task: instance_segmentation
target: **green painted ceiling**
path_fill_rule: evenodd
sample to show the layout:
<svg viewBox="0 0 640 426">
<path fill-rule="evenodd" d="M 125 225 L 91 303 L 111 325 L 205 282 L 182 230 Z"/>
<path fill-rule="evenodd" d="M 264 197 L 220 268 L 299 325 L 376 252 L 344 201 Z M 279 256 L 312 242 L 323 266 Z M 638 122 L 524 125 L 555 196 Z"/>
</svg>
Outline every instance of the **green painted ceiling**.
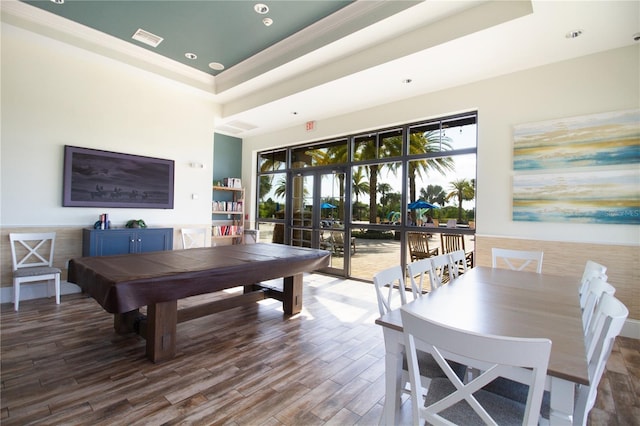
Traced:
<svg viewBox="0 0 640 426">
<path fill-rule="evenodd" d="M 350 0 L 284 0 L 272 1 L 258 0 L 254 1 L 242 0 L 126 0 L 112 1 L 90 0 L 66 0 L 61 5 L 49 0 L 25 1 L 24 2 L 73 21 L 134 44 L 214 76 L 222 71 L 213 71 L 208 64 L 212 62 L 221 63 L 227 69 L 352 3 Z M 165 38 L 155 49 L 131 38 L 139 28 Z M 255 12 L 253 6 L 258 3 L 266 4 L 270 11 L 263 16 Z M 272 26 L 265 26 L 262 21 L 266 17 L 273 19 Z M 197 59 L 191 60 L 185 57 L 186 52 L 197 54 Z"/>
</svg>

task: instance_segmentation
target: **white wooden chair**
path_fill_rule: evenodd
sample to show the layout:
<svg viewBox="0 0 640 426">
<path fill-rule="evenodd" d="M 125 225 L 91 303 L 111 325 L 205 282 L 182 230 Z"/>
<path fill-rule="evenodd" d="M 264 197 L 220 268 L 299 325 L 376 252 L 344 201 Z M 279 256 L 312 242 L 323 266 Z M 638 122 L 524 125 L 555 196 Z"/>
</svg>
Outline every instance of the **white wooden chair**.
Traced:
<svg viewBox="0 0 640 426">
<path fill-rule="evenodd" d="M 187 249 L 201 247 L 206 247 L 207 229 L 205 228 L 182 228 L 181 231 L 183 249 Z"/>
<path fill-rule="evenodd" d="M 606 293 L 612 295 L 614 295 L 616 291 L 615 287 L 600 278 L 592 278 L 587 283 L 587 288 L 580 297 L 580 302 L 582 310 L 582 320 L 585 333 L 589 326 L 597 307 L 603 293 Z"/>
<path fill-rule="evenodd" d="M 446 283 L 450 280 L 451 260 L 449 254 L 441 254 L 443 255 L 434 256 L 428 259 L 431 261 L 431 271 L 429 275 L 430 279 L 430 284 L 432 289 L 436 289 Z"/>
<path fill-rule="evenodd" d="M 424 402 L 421 387 L 411 394 L 413 423 L 418 424 L 469 424 L 474 420 L 480 420 L 486 424 L 511 424 L 534 425 L 538 422 L 551 346 L 551 340 L 536 338 L 520 338 L 477 334 L 449 327 L 403 309 L 401 313 L 412 389 L 419 379 L 417 372 L 417 350 L 430 352 L 446 374 L 448 378 L 433 378 Z M 526 405 L 481 389 L 500 376 L 529 386 Z M 447 358 L 478 369 L 480 373 L 466 384 L 455 374 Z"/>
<path fill-rule="evenodd" d="M 9 233 L 10 238 L 13 269 L 14 311 L 19 311 L 20 291 L 20 284 L 42 281 L 47 281 L 47 289 L 49 297 L 51 296 L 50 286 L 53 281 L 53 283 L 56 300 L 56 304 L 60 304 L 60 278 L 61 270 L 53 266 L 53 260 L 55 240 L 55 232 L 49 233 Z"/>
<path fill-rule="evenodd" d="M 521 271 L 528 267 L 532 262 L 535 266 L 535 270 L 538 274 L 542 272 L 543 251 L 534 251 L 516 250 L 496 248 L 492 248 L 492 268 L 502 267 L 504 265 L 513 270 Z"/>
<path fill-rule="evenodd" d="M 628 308 L 611 294 L 603 293 L 585 338 L 586 343 L 589 378 L 590 386 L 579 385 L 577 389 L 577 395 L 574 413 L 574 425 L 586 425 L 589 412 L 593 408 L 596 399 L 598 386 L 604 372 L 607 361 L 611 353 L 615 339 L 620 333 L 629 313 Z"/>
<path fill-rule="evenodd" d="M 466 254 L 464 250 L 456 250 L 456 251 L 449 253 L 451 265 L 451 269 L 450 272 L 452 279 L 458 278 L 460 274 L 467 272 L 468 268 Z"/>
<path fill-rule="evenodd" d="M 404 280 L 404 275 L 401 267 L 397 265 L 381 271 L 374 275 L 373 280 L 378 302 L 379 312 L 381 316 L 394 309 L 398 308 L 406 303 L 406 294 Z"/>
<path fill-rule="evenodd" d="M 378 302 L 379 312 L 381 316 L 392 310 L 399 308 L 407 302 L 406 295 L 403 272 L 401 266 L 394 266 L 378 272 L 374 275 L 373 280 Z M 421 386 L 427 389 L 432 377 L 444 377 L 444 374 L 430 354 L 424 353 L 420 353 L 419 358 L 420 371 L 421 379 L 420 380 Z M 405 393 L 411 393 L 409 386 L 409 379 L 405 356 L 403 364 L 403 372 L 399 390 Z M 385 328 L 385 339 L 389 338 L 386 333 L 392 332 Z M 399 391 L 394 394 L 399 395 Z"/>
<path fill-rule="evenodd" d="M 407 265 L 407 270 L 411 285 L 412 292 L 414 300 L 423 295 L 427 290 L 427 282 L 429 282 L 429 288 L 431 292 L 436 289 L 430 286 L 430 275 L 433 274 L 431 260 L 428 258 L 423 259 L 412 262 Z"/>
<path fill-rule="evenodd" d="M 581 296 L 582 296 L 587 288 L 589 281 L 593 278 L 599 278 L 605 281 L 609 278 L 606 276 L 607 267 L 591 260 L 587 260 L 583 273 L 581 281 L 581 286 L 579 292 Z"/>
</svg>

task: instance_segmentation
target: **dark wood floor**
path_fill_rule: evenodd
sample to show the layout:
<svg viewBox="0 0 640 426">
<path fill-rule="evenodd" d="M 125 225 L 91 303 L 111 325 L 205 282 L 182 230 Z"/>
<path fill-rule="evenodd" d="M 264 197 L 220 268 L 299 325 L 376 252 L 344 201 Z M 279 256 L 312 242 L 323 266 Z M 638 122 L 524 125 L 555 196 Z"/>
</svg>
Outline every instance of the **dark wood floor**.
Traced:
<svg viewBox="0 0 640 426">
<path fill-rule="evenodd" d="M 378 309 L 372 285 L 319 275 L 305 277 L 304 313 L 290 318 L 283 317 L 280 303 L 272 300 L 180 324 L 178 328 L 178 356 L 172 361 L 155 366 L 144 357 L 144 340 L 136 336 L 120 336 L 113 333 L 112 317 L 94 301 L 81 295 L 64 296 L 59 306 L 47 299 L 21 302 L 19 314 L 14 312 L 11 305 L 1 306 L 1 425 L 51 424 L 104 425 L 207 424 L 250 425 L 373 425 L 378 423 L 384 398 L 384 349 L 382 331 L 374 323 Z M 590 424 L 623 425 L 640 424 L 640 340 L 619 338 L 600 388 L 597 404 L 590 416 Z M 407 402 L 403 406 L 407 421 L 411 418 Z M 182 307 L 199 301 L 191 299 L 179 302 Z"/>
</svg>

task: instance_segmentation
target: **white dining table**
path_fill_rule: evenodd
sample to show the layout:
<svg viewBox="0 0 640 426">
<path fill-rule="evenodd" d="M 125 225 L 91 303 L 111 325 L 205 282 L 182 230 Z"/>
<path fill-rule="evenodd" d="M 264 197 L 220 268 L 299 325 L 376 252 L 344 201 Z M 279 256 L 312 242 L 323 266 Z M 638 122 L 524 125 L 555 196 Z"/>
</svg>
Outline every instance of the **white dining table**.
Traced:
<svg viewBox="0 0 640 426">
<path fill-rule="evenodd" d="M 551 425 L 572 425 L 576 384 L 589 385 L 589 379 L 578 291 L 580 284 L 579 278 L 484 267 L 475 267 L 451 282 L 405 305 L 404 309 L 418 313 L 432 320 L 454 327 L 479 333 L 517 337 L 538 337 L 551 339 L 552 346 L 547 373 L 546 390 L 550 391 L 550 416 L 549 421 Z M 385 365 L 386 397 L 381 424 L 394 425 L 399 423 L 402 369 L 404 350 L 403 332 L 400 309 L 395 309 L 377 319 L 376 323 L 382 326 L 385 340 Z"/>
</svg>

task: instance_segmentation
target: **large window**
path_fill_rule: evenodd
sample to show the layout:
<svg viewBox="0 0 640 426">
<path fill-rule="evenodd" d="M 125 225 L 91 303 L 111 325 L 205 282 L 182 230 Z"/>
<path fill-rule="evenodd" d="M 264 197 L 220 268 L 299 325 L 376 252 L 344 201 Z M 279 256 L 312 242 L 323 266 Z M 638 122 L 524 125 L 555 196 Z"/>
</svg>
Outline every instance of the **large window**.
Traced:
<svg viewBox="0 0 640 426">
<path fill-rule="evenodd" d="M 345 240 L 353 243 L 353 254 L 339 258 L 340 262 L 347 260 L 346 274 L 354 278 L 371 279 L 376 272 L 389 266 L 411 262 L 407 233 L 422 233 L 429 238 L 429 247 L 443 253 L 443 234 L 460 234 L 465 242 L 465 250 L 472 253 L 475 228 L 477 128 L 477 117 L 475 112 L 383 129 L 262 153 L 258 157 L 259 212 L 257 220 L 262 241 L 292 243 L 280 235 L 289 235 L 287 230 L 278 233 L 277 228 L 290 226 L 294 214 L 285 208 L 293 200 L 287 190 L 291 180 L 301 173 L 329 173 L 339 171 L 344 175 L 345 196 L 341 199 L 346 203 L 345 218 L 339 217 Z M 309 206 L 343 205 L 333 199 L 311 196 L 307 202 Z M 320 216 L 339 212 L 319 209 Z M 320 184 L 317 191 L 322 194 L 324 187 Z M 272 234 L 269 227 L 276 228 Z"/>
</svg>

